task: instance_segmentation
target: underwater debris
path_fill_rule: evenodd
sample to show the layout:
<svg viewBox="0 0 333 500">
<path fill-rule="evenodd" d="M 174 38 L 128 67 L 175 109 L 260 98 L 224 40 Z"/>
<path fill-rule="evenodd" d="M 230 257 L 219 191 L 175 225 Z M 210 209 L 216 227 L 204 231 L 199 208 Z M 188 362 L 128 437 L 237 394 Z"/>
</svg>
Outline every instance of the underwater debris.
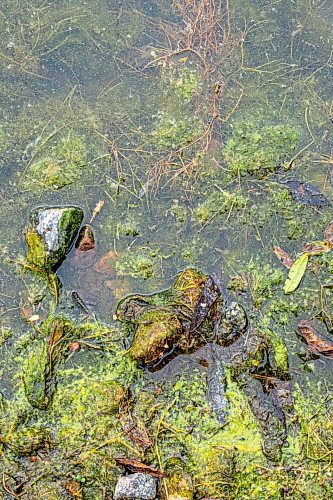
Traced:
<svg viewBox="0 0 333 500">
<path fill-rule="evenodd" d="M 288 180 L 286 181 L 280 182 L 288 189 L 292 196 L 295 201 L 302 204 L 321 207 L 331 205 L 330 201 L 325 197 L 319 189 L 311 184 L 304 181 L 292 180 Z"/>
<path fill-rule="evenodd" d="M 316 330 L 311 322 L 307 320 L 303 320 L 298 324 L 298 329 L 302 337 L 305 341 L 311 350 L 315 352 L 323 355 L 327 357 L 333 358 L 333 344 L 323 339 Z"/>
<path fill-rule="evenodd" d="M 140 472 L 154 476 L 152 477 L 162 478 L 166 476 L 166 474 L 159 470 L 146 464 L 134 459 L 128 459 L 125 457 L 116 457 L 115 460 L 117 464 L 123 466 L 127 470 L 133 473 Z"/>
<path fill-rule="evenodd" d="M 293 266 L 294 262 L 294 261 L 288 253 L 282 248 L 278 246 L 275 246 L 274 248 L 274 252 L 277 258 L 278 258 L 282 265 L 288 269 L 289 269 Z"/>
</svg>

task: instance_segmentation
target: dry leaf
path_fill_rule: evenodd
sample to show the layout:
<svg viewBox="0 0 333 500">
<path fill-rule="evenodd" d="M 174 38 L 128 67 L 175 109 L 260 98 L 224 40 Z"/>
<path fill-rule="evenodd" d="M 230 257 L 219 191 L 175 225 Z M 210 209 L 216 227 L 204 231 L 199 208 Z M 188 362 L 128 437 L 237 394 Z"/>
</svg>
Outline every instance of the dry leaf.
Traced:
<svg viewBox="0 0 333 500">
<path fill-rule="evenodd" d="M 307 243 L 304 249 L 304 251 L 308 253 L 310 255 L 321 255 L 328 252 L 333 249 L 332 248 L 332 244 L 328 241 L 314 241 L 316 242 Z"/>
<path fill-rule="evenodd" d="M 300 283 L 306 270 L 309 258 L 309 253 L 305 252 L 298 257 L 290 269 L 288 276 L 285 282 L 284 289 L 284 293 L 287 294 L 291 293 L 296 290 Z"/>
<path fill-rule="evenodd" d="M 91 216 L 90 223 L 91 223 L 100 212 L 103 207 L 105 203 L 105 201 L 104 200 L 100 200 L 96 205 L 92 213 L 92 218 Z"/>
<path fill-rule="evenodd" d="M 274 252 L 276 256 L 279 260 L 283 266 L 289 269 L 293 266 L 294 262 L 294 261 L 292 258 L 285 250 L 278 246 L 275 246 L 274 248 Z"/>
<path fill-rule="evenodd" d="M 123 466 L 131 472 L 136 473 L 136 472 L 140 472 L 152 475 L 152 476 L 160 478 L 166 477 L 166 476 L 163 472 L 158 469 L 149 466 L 137 460 L 133 459 L 128 459 L 124 457 L 116 457 L 115 460 L 117 464 L 117 465 L 121 465 Z"/>
<path fill-rule="evenodd" d="M 333 357 L 333 345 L 320 337 L 316 330 L 313 326 L 310 321 L 302 320 L 298 326 L 299 331 L 309 347 L 319 353 L 328 357 Z"/>
<path fill-rule="evenodd" d="M 333 244 L 333 222 L 329 223 L 324 232 L 324 240 L 328 241 L 329 243 Z"/>
</svg>

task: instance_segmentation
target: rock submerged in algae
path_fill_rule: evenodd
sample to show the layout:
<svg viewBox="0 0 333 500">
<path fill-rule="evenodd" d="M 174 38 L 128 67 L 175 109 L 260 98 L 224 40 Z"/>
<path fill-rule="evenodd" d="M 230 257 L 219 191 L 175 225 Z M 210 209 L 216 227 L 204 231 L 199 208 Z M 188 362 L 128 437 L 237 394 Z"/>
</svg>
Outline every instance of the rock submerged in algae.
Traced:
<svg viewBox="0 0 333 500">
<path fill-rule="evenodd" d="M 25 232 L 25 239 L 28 247 L 27 252 L 27 259 L 29 263 L 41 269 L 50 270 L 57 268 L 61 263 L 70 249 L 75 238 L 79 230 L 83 217 L 83 212 L 81 208 L 71 206 L 66 207 L 40 207 L 33 210 L 30 215 L 30 220 Z"/>
<path fill-rule="evenodd" d="M 129 354 L 133 359 L 143 366 L 150 366 L 156 364 L 162 359 L 166 352 L 170 351 L 172 347 L 178 344 L 184 332 L 182 323 L 178 317 L 171 311 L 166 311 L 162 309 L 148 309 L 141 314 L 136 332 L 130 349 Z"/>
<path fill-rule="evenodd" d="M 175 457 L 168 460 L 165 465 L 164 469 L 167 475 L 168 500 L 192 500 L 194 495 L 194 488 L 192 478 L 185 463 L 178 457 Z"/>
<path fill-rule="evenodd" d="M 46 409 L 50 401 L 50 386 L 50 371 L 48 344 L 44 341 L 40 341 L 38 344 L 34 345 L 34 349 L 31 351 L 26 360 L 23 369 L 23 379 L 25 394 L 27 399 L 32 406 L 41 409 Z"/>
<path fill-rule="evenodd" d="M 161 360 L 172 354 L 187 353 L 193 352 L 207 343 L 212 341 L 215 334 L 215 324 L 220 315 L 224 317 L 226 305 L 221 293 L 217 277 L 207 275 L 195 269 L 190 268 L 180 273 L 173 285 L 165 291 L 149 295 L 131 295 L 119 302 L 116 313 L 118 319 L 123 322 L 130 323 L 136 328 L 133 342 L 128 354 L 142 366 L 157 366 Z M 233 323 L 231 330 L 238 329 Z"/>
</svg>

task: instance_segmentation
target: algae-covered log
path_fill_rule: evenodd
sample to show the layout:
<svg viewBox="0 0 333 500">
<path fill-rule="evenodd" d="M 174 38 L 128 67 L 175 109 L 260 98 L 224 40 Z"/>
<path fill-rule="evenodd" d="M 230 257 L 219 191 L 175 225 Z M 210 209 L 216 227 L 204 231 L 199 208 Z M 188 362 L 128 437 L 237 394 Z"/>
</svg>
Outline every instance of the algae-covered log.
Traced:
<svg viewBox="0 0 333 500">
<path fill-rule="evenodd" d="M 25 239 L 28 247 L 27 252 L 27 259 L 29 263 L 41 269 L 48 271 L 57 268 L 61 263 L 70 249 L 73 242 L 79 230 L 83 217 L 83 210 L 77 207 L 69 206 L 67 207 L 40 207 L 33 210 L 30 216 L 30 220 L 25 232 Z"/>
</svg>

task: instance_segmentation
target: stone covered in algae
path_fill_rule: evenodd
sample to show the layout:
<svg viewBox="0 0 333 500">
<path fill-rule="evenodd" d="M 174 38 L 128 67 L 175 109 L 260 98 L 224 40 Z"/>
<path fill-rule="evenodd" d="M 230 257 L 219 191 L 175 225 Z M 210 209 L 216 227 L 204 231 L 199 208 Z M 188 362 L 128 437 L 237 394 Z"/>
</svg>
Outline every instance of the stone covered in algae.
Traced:
<svg viewBox="0 0 333 500">
<path fill-rule="evenodd" d="M 194 495 L 194 488 L 192 478 L 187 466 L 180 458 L 175 457 L 168 460 L 165 465 L 164 469 L 167 475 L 168 500 L 185 500 L 189 499 L 192 500 Z"/>
<path fill-rule="evenodd" d="M 25 394 L 30 404 L 35 407 L 40 409 L 44 409 L 48 406 L 50 399 L 47 393 L 48 391 L 48 382 L 50 375 L 49 353 L 47 343 L 44 341 L 34 345 L 34 349 L 30 353 L 24 365 L 23 372 L 23 378 Z"/>
<path fill-rule="evenodd" d="M 159 362 L 164 355 L 180 342 L 183 334 L 183 326 L 180 320 L 174 312 L 161 309 L 149 309 L 142 313 L 139 321 L 139 325 L 135 334 L 129 353 L 131 358 L 143 365 L 153 365 Z"/>
<path fill-rule="evenodd" d="M 29 263 L 41 269 L 47 270 L 51 270 L 59 266 L 70 249 L 73 242 L 79 230 L 83 217 L 83 210 L 77 207 L 69 206 L 67 207 L 40 207 L 33 210 L 30 216 L 30 220 L 25 232 L 25 239 L 28 247 L 27 252 L 27 259 Z"/>
<path fill-rule="evenodd" d="M 174 351 L 183 352 L 196 349 L 206 342 L 205 333 L 206 329 L 211 334 L 211 317 L 215 311 L 214 307 L 200 327 L 200 331 L 189 334 L 190 330 L 191 320 L 207 279 L 206 275 L 194 269 L 186 269 L 177 278 L 174 284 L 168 290 L 149 295 L 131 295 L 119 302 L 117 309 L 117 317 L 120 321 L 131 324 L 136 328 L 133 341 L 129 353 L 130 357 L 143 366 L 151 366 L 157 364 L 166 355 Z"/>
</svg>

